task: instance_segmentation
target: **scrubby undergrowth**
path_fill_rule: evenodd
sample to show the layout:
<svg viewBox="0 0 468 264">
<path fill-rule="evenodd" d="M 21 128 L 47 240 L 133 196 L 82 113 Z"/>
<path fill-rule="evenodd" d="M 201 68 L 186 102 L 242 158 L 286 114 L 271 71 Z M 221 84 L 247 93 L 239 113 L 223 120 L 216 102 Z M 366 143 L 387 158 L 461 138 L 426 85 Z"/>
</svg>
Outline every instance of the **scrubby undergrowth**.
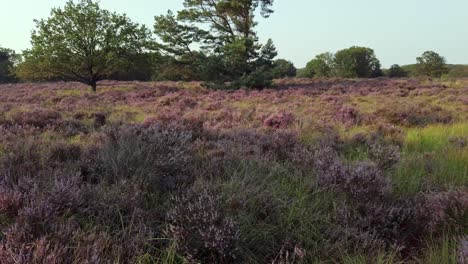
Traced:
<svg viewBox="0 0 468 264">
<path fill-rule="evenodd" d="M 468 204 L 468 81 L 458 80 L 444 83 L 425 80 L 299 80 L 277 80 L 277 89 L 258 91 L 209 91 L 194 83 L 108 83 L 95 94 L 74 83 L 0 85 L 0 263 L 424 263 L 462 263 L 467 260 Z"/>
</svg>

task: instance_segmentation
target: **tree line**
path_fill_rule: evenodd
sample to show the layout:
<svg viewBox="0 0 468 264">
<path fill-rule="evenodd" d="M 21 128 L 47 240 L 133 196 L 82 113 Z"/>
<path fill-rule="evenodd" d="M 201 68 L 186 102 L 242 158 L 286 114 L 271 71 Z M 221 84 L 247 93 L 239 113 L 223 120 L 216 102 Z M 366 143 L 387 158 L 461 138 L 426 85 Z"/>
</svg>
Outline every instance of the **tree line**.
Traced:
<svg viewBox="0 0 468 264">
<path fill-rule="evenodd" d="M 321 77 L 372 78 L 386 75 L 390 77 L 407 77 L 409 70 L 394 64 L 389 70 L 382 70 L 380 62 L 372 49 L 364 47 L 353 47 L 333 53 L 325 53 L 318 55 L 308 63 L 305 69 L 297 70 L 291 61 L 276 58 L 278 54 L 272 39 L 261 44 L 255 29 L 258 24 L 257 16 L 267 19 L 273 12 L 273 0 L 184 0 L 184 8 L 176 13 L 169 11 L 164 15 L 156 16 L 153 30 L 134 22 L 124 14 L 115 13 L 101 8 L 98 1 L 90 0 L 69 0 L 63 8 L 52 8 L 49 18 L 35 21 L 36 26 L 31 35 L 31 47 L 20 56 L 7 49 L 0 49 L 0 82 L 56 80 L 77 81 L 89 85 L 95 92 L 98 81 L 105 79 L 126 80 L 142 80 L 203 81 L 208 87 L 225 89 L 248 88 L 262 88 L 270 86 L 274 78 L 295 77 Z M 429 51 L 418 57 L 416 67 L 418 75 L 439 77 L 449 72 L 445 59 L 435 52 Z"/>
</svg>

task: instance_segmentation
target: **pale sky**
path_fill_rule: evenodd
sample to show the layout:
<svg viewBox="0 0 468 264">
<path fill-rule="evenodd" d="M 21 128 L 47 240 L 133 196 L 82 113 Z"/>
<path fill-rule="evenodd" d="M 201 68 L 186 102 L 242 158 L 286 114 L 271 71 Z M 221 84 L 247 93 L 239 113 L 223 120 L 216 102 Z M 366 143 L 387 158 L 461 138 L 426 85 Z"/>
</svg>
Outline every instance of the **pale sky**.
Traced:
<svg viewBox="0 0 468 264">
<path fill-rule="evenodd" d="M 415 58 L 427 50 L 433 50 L 446 57 L 449 63 L 458 64 L 468 64 L 468 0 L 275 0 L 274 8 L 275 12 L 268 20 L 261 19 L 257 30 L 262 41 L 272 38 L 279 52 L 279 57 L 293 61 L 297 67 L 302 67 L 317 54 L 328 51 L 332 52 L 355 45 L 370 47 L 374 49 L 383 66 L 388 67 L 393 64 L 406 64 L 415 63 Z M 29 47 L 30 34 L 34 26 L 33 19 L 46 18 L 52 7 L 63 6 L 66 0 L 0 0 L 2 8 L 0 19 L 0 46 L 20 51 Z M 135 21 L 146 25 L 152 29 L 155 15 L 166 13 L 168 9 L 177 10 L 181 8 L 183 0 L 101 0 L 101 4 L 104 8 L 126 14 Z"/>
</svg>

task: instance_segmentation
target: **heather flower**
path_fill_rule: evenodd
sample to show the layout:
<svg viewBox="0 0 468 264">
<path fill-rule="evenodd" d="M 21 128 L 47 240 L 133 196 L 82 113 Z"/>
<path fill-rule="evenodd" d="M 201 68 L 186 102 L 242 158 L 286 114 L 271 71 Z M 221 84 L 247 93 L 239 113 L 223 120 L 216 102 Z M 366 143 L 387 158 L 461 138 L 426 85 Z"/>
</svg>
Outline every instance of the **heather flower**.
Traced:
<svg viewBox="0 0 468 264">
<path fill-rule="evenodd" d="M 288 241 L 283 244 L 283 245 L 277 256 L 272 260 L 271 264 L 283 264 L 302 263 L 306 255 L 306 250 L 298 244 L 292 244 L 292 243 Z"/>
<path fill-rule="evenodd" d="M 354 108 L 347 106 L 343 106 L 336 114 L 336 119 L 341 122 L 345 124 L 350 126 L 359 124 L 361 120 L 361 114 Z"/>
<path fill-rule="evenodd" d="M 283 111 L 276 114 L 273 114 L 267 117 L 263 122 L 264 126 L 278 129 L 281 128 L 286 128 L 295 122 L 295 118 L 294 116 L 291 112 Z"/>
<path fill-rule="evenodd" d="M 460 239 L 458 250 L 458 264 L 468 264 L 468 237 L 463 237 L 465 238 Z"/>
<path fill-rule="evenodd" d="M 394 167 L 400 160 L 400 149 L 398 146 L 387 144 L 380 142 L 375 142 L 370 144 L 369 149 L 369 155 L 372 160 L 375 161 L 378 167 L 383 170 L 388 170 Z"/>
<path fill-rule="evenodd" d="M 189 262 L 208 262 L 210 263 L 235 261 L 238 257 L 238 245 L 240 234 L 237 223 L 225 215 L 221 206 L 221 197 L 217 194 L 207 189 L 199 190 L 191 190 L 187 193 L 176 196 L 172 198 L 173 208 L 167 213 L 168 225 L 166 232 L 167 236 L 174 242 L 179 253 L 186 257 Z"/>
<path fill-rule="evenodd" d="M 434 232 L 440 231 L 442 227 L 449 227 L 457 231 L 462 232 L 468 228 L 468 193 L 463 191 L 450 191 L 446 192 L 436 193 L 426 195 L 423 203 L 420 209 L 420 213 L 428 219 L 427 227 L 429 231 Z"/>
</svg>

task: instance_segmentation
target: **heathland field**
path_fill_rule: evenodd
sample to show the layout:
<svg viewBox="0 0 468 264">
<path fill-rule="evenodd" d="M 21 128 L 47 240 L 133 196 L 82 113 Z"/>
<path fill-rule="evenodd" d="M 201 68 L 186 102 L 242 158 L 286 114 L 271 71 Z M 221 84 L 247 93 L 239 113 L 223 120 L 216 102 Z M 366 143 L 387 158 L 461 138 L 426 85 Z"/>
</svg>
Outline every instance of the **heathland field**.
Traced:
<svg viewBox="0 0 468 264">
<path fill-rule="evenodd" d="M 0 89 L 0 263 L 419 263 L 423 264 L 460 263 L 468 259 L 468 79 L 441 80 L 421 79 L 383 79 L 370 80 L 326 79 L 278 79 L 272 89 L 224 91 L 206 89 L 198 82 L 101 82 L 95 94 L 85 85 L 73 83 L 4 84 Z"/>
</svg>

